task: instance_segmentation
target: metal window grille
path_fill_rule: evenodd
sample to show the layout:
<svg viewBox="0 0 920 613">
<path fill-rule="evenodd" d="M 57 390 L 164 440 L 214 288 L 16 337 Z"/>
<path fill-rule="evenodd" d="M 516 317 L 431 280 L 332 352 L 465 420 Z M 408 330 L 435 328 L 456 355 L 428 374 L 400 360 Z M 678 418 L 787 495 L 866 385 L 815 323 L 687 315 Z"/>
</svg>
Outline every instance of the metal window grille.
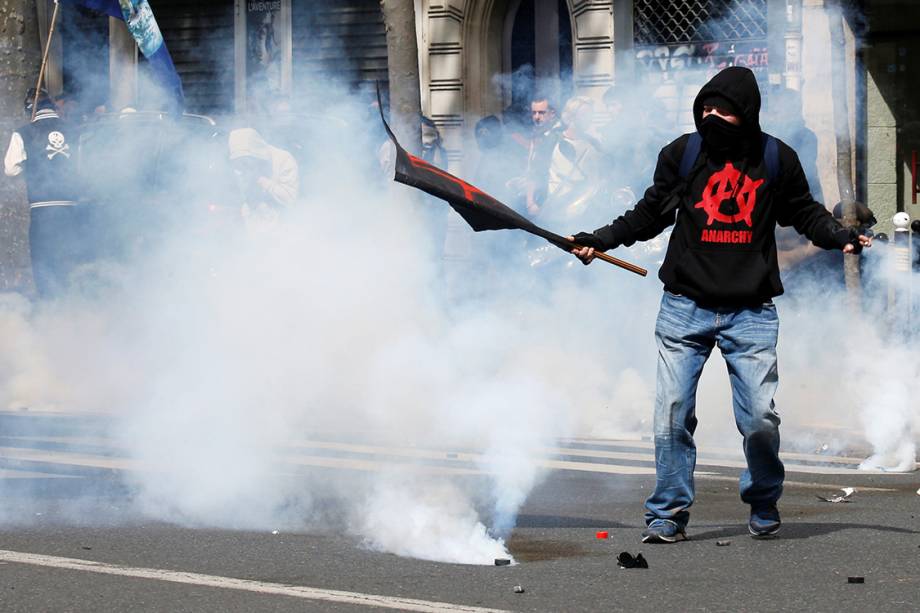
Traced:
<svg viewBox="0 0 920 613">
<path fill-rule="evenodd" d="M 636 46 L 661 45 L 723 41 L 740 41 L 754 39 L 765 39 L 767 34 L 767 0 L 634 0 L 634 37 Z"/>
</svg>

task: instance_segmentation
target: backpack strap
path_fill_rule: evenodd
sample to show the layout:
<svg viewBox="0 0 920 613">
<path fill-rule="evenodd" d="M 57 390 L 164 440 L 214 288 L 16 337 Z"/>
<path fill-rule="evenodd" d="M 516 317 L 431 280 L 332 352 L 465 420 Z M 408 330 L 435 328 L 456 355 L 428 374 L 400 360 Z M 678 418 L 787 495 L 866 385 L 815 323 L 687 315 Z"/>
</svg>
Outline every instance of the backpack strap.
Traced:
<svg viewBox="0 0 920 613">
<path fill-rule="evenodd" d="M 692 132 L 689 137 L 682 157 L 679 169 L 679 175 L 681 179 L 687 179 L 693 166 L 697 159 L 701 150 L 702 138 L 699 132 Z"/>
<path fill-rule="evenodd" d="M 687 189 L 688 178 L 700 154 L 702 143 L 702 137 L 697 131 L 690 134 L 682 156 L 679 168 L 680 183 L 669 194 L 662 207 L 661 216 L 665 217 L 672 212 L 679 208 L 682 199 Z"/>
<path fill-rule="evenodd" d="M 778 144 L 776 139 L 772 136 L 765 133 L 763 135 L 763 157 L 766 168 L 767 176 L 770 182 L 774 182 L 779 175 L 779 163 Z"/>
</svg>

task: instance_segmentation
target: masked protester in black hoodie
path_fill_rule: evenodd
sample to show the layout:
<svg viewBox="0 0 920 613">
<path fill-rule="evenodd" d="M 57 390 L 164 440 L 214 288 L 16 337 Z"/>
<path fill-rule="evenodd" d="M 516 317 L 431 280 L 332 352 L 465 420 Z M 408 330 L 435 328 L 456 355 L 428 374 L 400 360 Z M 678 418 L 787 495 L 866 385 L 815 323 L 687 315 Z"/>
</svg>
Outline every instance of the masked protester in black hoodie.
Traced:
<svg viewBox="0 0 920 613">
<path fill-rule="evenodd" d="M 656 487 L 646 503 L 644 542 L 669 543 L 684 540 L 694 493 L 695 443 L 695 398 L 699 377 L 714 346 L 718 346 L 728 365 L 736 423 L 742 435 L 747 467 L 740 479 L 741 499 L 751 507 L 749 531 L 756 538 L 774 537 L 781 525 L 777 504 L 783 490 L 784 468 L 779 456 L 779 418 L 772 401 L 778 382 L 776 348 L 779 321 L 772 299 L 782 293 L 774 234 L 776 225 L 791 226 L 820 247 L 858 253 L 871 239 L 842 227 L 824 207 L 813 199 L 796 153 L 784 143 L 761 132 L 759 121 L 761 97 L 754 75 L 747 68 L 731 67 L 720 72 L 700 90 L 692 108 L 699 136 L 686 134 L 666 146 L 659 154 L 653 185 L 631 211 L 592 233 L 580 233 L 572 238 L 585 247 L 572 252 L 586 264 L 591 262 L 595 253 L 653 238 L 671 224 L 675 225 L 659 276 L 665 289 L 656 326 L 659 355 L 654 426 L 657 478 Z"/>
</svg>

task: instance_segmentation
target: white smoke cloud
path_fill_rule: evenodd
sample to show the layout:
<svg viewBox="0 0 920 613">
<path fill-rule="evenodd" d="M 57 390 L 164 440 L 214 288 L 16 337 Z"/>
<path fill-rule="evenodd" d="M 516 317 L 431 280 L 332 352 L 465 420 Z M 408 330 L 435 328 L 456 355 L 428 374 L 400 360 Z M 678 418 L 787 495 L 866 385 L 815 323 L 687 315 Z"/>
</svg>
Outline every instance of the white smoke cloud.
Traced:
<svg viewBox="0 0 920 613">
<path fill-rule="evenodd" d="M 103 261 L 79 272 L 83 290 L 59 302 L 33 307 L 19 295 L 0 300 L 0 399 L 4 407 L 111 413 L 115 421 L 109 438 L 141 468 L 125 473 L 137 514 L 186 525 L 265 530 L 336 529 L 380 550 L 432 560 L 483 565 L 508 555 L 506 543 L 525 498 L 546 474 L 538 461 L 557 440 L 568 436 L 631 437 L 650 433 L 655 369 L 653 326 L 661 284 L 597 263 L 586 269 L 564 254 L 542 267 L 530 268 L 510 234 L 469 236 L 473 249 L 508 254 L 508 263 L 487 256 L 467 264 L 465 277 L 441 259 L 441 245 L 429 225 L 429 207 L 445 207 L 375 174 L 373 162 L 345 164 L 341 160 L 366 160 L 378 144 L 366 137 L 376 126 L 354 120 L 365 112 L 356 101 L 332 96 L 313 111 L 352 119 L 308 144 L 317 153 L 302 171 L 303 198 L 294 214 L 279 225 L 213 237 L 210 227 L 184 223 L 170 229 L 169 239 L 126 266 Z M 868 440 L 878 454 L 903 459 L 914 453 L 910 424 L 916 422 L 917 372 L 909 372 L 879 395 L 879 380 L 920 360 L 911 345 L 892 349 L 871 319 L 853 323 L 819 300 L 781 301 L 780 409 L 784 420 L 784 445 L 810 447 L 816 424 L 837 431 L 836 450 Z M 713 356 L 699 391 L 700 440 L 721 443 L 733 429 L 728 383 L 720 357 Z M 320 444 L 364 445 L 380 452 L 353 462 L 343 451 L 343 472 L 329 472 L 303 461 L 305 454 L 332 460 Z M 662 255 L 638 246 L 619 255 L 653 266 Z M 453 450 L 462 457 L 446 464 L 431 461 Z M 402 451 L 402 468 L 394 467 L 387 456 Z M 649 177 L 635 177 L 634 188 L 641 189 Z M 587 228 L 552 228 L 563 233 Z"/>
</svg>

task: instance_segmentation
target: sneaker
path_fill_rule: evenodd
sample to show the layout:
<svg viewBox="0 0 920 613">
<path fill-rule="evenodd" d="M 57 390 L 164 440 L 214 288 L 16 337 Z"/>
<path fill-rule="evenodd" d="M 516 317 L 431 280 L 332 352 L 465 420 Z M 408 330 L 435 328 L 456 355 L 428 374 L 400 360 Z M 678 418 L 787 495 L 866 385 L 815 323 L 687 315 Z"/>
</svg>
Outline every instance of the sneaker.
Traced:
<svg viewBox="0 0 920 613">
<path fill-rule="evenodd" d="M 671 520 L 663 519 L 655 519 L 649 524 L 647 528 L 642 534 L 642 543 L 673 543 L 686 540 L 688 538 L 683 527 Z"/>
<path fill-rule="evenodd" d="M 759 539 L 766 539 L 774 537 L 780 529 L 781 525 L 780 515 L 775 504 L 764 507 L 756 508 L 752 508 L 748 526 L 751 537 Z"/>
</svg>

